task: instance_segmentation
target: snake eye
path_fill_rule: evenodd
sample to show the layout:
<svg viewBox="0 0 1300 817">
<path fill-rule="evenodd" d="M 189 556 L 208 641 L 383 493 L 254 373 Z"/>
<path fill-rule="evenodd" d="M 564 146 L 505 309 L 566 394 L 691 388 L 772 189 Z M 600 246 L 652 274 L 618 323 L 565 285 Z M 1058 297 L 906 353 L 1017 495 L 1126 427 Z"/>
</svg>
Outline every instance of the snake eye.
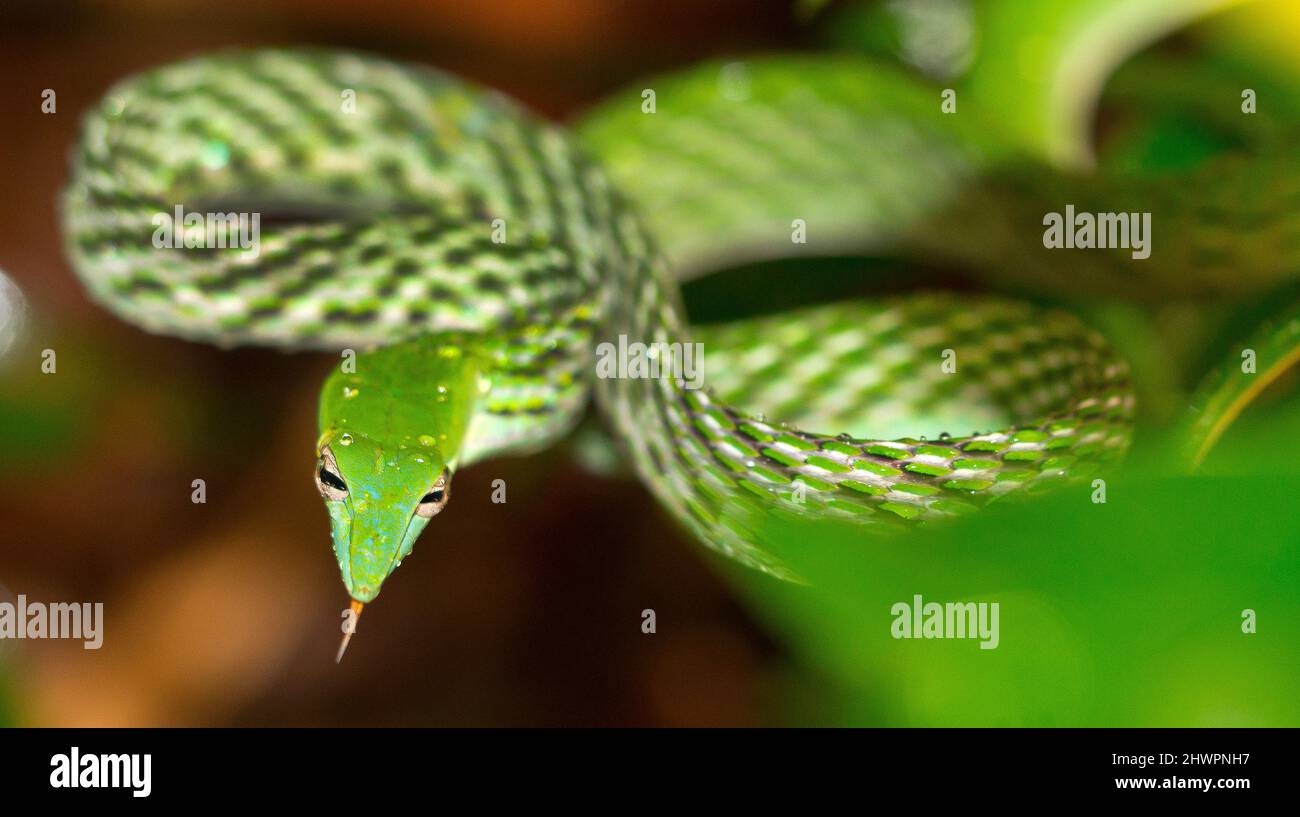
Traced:
<svg viewBox="0 0 1300 817">
<path fill-rule="evenodd" d="M 319 472 L 319 478 L 323 484 L 336 490 L 345 492 L 347 488 L 341 477 L 333 473 L 323 466 Z"/>
<path fill-rule="evenodd" d="M 327 446 L 322 452 L 316 475 L 316 481 L 318 489 L 323 497 L 328 501 L 340 501 L 345 497 L 348 491 L 346 483 L 338 472 L 337 463 L 332 453 Z"/>
<path fill-rule="evenodd" d="M 431 518 L 441 511 L 449 498 L 449 489 L 450 473 L 448 469 L 444 470 L 430 490 L 422 498 L 415 511 L 416 515 L 425 518 Z"/>
</svg>

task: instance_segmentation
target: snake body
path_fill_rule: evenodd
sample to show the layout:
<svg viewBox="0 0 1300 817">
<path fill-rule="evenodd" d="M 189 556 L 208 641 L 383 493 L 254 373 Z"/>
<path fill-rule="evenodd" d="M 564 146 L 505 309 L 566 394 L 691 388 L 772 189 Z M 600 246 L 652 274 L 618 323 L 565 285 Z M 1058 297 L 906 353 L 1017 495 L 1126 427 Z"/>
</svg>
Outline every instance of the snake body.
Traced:
<svg viewBox="0 0 1300 817">
<path fill-rule="evenodd" d="M 661 90 L 659 113 L 643 115 L 635 98 L 617 116 L 645 119 L 636 130 L 669 143 L 656 167 L 636 167 L 616 127 L 593 122 L 575 136 L 498 95 L 441 72 L 340 51 L 255 50 L 209 55 L 143 73 L 116 85 L 85 121 L 63 210 L 68 252 L 85 287 L 106 307 L 143 329 L 218 344 L 359 352 L 356 372 L 332 375 L 322 394 L 322 489 L 335 522 L 336 554 L 351 596 L 367 602 L 409 549 L 427 516 L 415 512 L 441 493 L 455 469 L 495 455 L 544 448 L 575 425 L 591 392 L 647 488 L 704 543 L 755 568 L 786 575 L 753 535 L 751 511 L 842 517 L 869 524 L 898 525 L 962 514 L 1009 492 L 1088 475 L 1127 447 L 1134 403 L 1125 365 L 1098 335 L 1067 314 L 1004 298 L 930 293 L 873 301 L 847 301 L 691 331 L 679 297 L 676 269 L 694 275 L 720 257 L 789 249 L 791 218 L 805 218 L 811 234 L 841 245 L 887 232 L 884 215 L 932 210 L 956 179 L 981 167 L 980 140 L 908 122 L 899 111 L 922 103 L 905 92 L 865 99 L 848 60 L 801 74 L 760 65 L 741 98 L 724 87 L 709 105 L 731 104 L 726 148 L 713 120 L 674 115 L 691 103 Z M 261 250 L 157 248 L 157 216 L 181 205 L 187 212 L 260 212 Z M 595 377 L 594 349 L 624 342 L 705 344 L 704 389 L 671 377 Z M 680 182 L 706 162 L 727 178 L 736 208 L 644 210 L 633 202 L 638 175 L 661 187 Z M 853 166 L 872 158 L 862 134 L 900 154 L 930 157 L 891 183 L 863 189 Z M 374 473 L 342 462 L 341 438 L 373 442 Z M 353 530 L 363 502 L 396 504 L 383 522 L 364 536 Z M 420 481 L 386 493 L 363 484 L 404 467 Z M 346 91 L 355 94 L 355 113 L 339 107 Z M 430 461 L 404 460 L 408 444 Z"/>
</svg>

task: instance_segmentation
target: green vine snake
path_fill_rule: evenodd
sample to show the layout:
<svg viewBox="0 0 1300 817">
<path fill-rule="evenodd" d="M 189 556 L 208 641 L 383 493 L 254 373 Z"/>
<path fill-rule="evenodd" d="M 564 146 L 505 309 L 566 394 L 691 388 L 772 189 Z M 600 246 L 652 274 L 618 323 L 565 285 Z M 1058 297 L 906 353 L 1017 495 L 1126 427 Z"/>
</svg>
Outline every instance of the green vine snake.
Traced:
<svg viewBox="0 0 1300 817">
<path fill-rule="evenodd" d="M 1019 281 L 1122 280 L 1153 290 L 1197 248 L 1159 248 L 1144 268 L 1115 253 L 1061 256 L 1002 235 L 980 238 L 970 213 L 947 208 L 954 191 L 973 178 L 993 179 L 1018 149 L 976 112 L 944 117 L 935 90 L 854 55 L 774 56 L 697 68 L 646 83 L 656 94 L 652 111 L 638 89 L 607 101 L 572 132 L 538 119 L 504 97 L 441 72 L 347 52 L 256 49 L 208 55 L 153 70 L 115 85 L 86 119 L 63 208 L 68 254 L 95 299 L 142 329 L 218 344 L 356 352 L 355 367 L 337 367 L 320 391 L 316 479 L 331 521 L 334 554 L 355 609 L 373 600 L 428 523 L 448 503 L 457 470 L 497 455 L 543 450 L 571 430 L 593 395 L 640 477 L 667 510 L 707 545 L 752 567 L 786 575 L 749 533 L 750 512 L 770 510 L 895 527 L 962 514 L 1009 493 L 1087 476 L 1128 446 L 1135 403 L 1126 365 L 1099 335 L 1068 314 L 1001 297 L 924 293 L 873 301 L 852 300 L 692 330 L 676 282 L 735 258 L 804 252 L 790 237 L 796 219 L 822 249 L 913 239 L 931 250 L 1010 258 L 1002 272 Z M 265 220 L 258 250 L 157 247 L 158 217 L 181 205 L 187 212 L 258 212 Z M 704 389 L 676 377 L 596 377 L 599 344 L 676 344 L 702 342 L 707 362 Z M 1099 179 L 1067 189 L 1068 173 L 1019 173 L 1016 192 L 995 197 L 1040 218 L 1068 194 L 1131 210 L 1125 179 Z"/>
</svg>

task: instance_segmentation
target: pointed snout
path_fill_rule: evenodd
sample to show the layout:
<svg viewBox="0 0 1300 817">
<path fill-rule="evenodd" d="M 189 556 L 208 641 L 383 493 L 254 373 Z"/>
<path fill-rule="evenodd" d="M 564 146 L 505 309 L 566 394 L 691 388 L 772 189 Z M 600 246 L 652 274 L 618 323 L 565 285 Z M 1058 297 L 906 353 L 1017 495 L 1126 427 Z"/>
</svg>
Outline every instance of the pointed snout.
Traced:
<svg viewBox="0 0 1300 817">
<path fill-rule="evenodd" d="M 352 520 L 344 573 L 345 584 L 350 595 L 356 602 L 369 603 L 378 596 L 383 583 L 409 551 L 413 538 L 411 528 L 412 514 L 398 509 L 390 509 L 382 511 L 375 510 L 355 514 Z"/>
</svg>

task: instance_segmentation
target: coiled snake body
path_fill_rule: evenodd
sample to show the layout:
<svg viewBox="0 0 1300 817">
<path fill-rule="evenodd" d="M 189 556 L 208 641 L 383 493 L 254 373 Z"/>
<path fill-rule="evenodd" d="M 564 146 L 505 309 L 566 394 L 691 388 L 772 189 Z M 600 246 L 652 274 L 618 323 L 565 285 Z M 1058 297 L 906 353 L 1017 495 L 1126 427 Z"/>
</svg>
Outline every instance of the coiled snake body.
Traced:
<svg viewBox="0 0 1300 817">
<path fill-rule="evenodd" d="M 1098 336 L 1068 315 L 1005 299 L 934 294 L 832 304 L 692 331 L 681 308 L 674 273 L 758 244 L 790 247 L 790 220 L 805 217 L 811 239 L 853 243 L 853 207 L 817 218 L 836 194 L 851 195 L 858 209 L 920 208 L 920 196 L 854 188 L 855 129 L 866 127 L 903 150 L 920 150 L 913 135 L 858 104 L 845 66 L 805 78 L 781 77 L 788 93 L 754 95 L 733 108 L 738 134 L 729 154 L 681 113 L 684 101 L 660 96 L 658 113 L 645 115 L 634 98 L 618 116 L 656 116 L 683 161 L 630 170 L 609 129 L 590 125 L 579 140 L 496 95 L 439 72 L 342 52 L 261 50 L 206 56 L 145 73 L 114 87 L 86 121 L 64 206 L 68 253 L 92 295 L 125 319 L 150 331 L 215 343 L 358 351 L 355 370 L 337 370 L 322 389 L 317 481 L 332 519 L 336 555 L 350 596 L 368 603 L 449 495 L 452 472 L 476 460 L 546 446 L 573 427 L 591 390 L 639 475 L 667 509 L 707 544 L 752 566 L 783 575 L 785 569 L 749 535 L 752 509 L 900 524 L 955 515 L 1025 486 L 1085 475 L 1127 446 L 1133 403 L 1125 366 Z M 657 183 L 682 183 L 708 150 L 737 179 L 752 165 L 790 189 L 757 189 L 726 213 L 649 213 L 694 224 L 690 236 L 651 235 L 627 192 L 612 185 L 601 165 L 610 161 L 624 180 L 645 172 Z M 629 343 L 704 343 L 705 389 L 669 377 L 595 377 L 594 348 Z M 257 212 L 263 218 L 259 249 L 157 247 L 158 218 L 180 206 L 188 213 Z M 954 142 L 939 152 L 930 190 L 974 161 Z M 791 132 L 813 139 L 799 157 L 771 151 Z M 781 203 L 809 199 L 812 215 Z M 753 82 L 778 82 L 760 69 Z M 350 90 L 356 110 L 339 105 Z"/>
</svg>

